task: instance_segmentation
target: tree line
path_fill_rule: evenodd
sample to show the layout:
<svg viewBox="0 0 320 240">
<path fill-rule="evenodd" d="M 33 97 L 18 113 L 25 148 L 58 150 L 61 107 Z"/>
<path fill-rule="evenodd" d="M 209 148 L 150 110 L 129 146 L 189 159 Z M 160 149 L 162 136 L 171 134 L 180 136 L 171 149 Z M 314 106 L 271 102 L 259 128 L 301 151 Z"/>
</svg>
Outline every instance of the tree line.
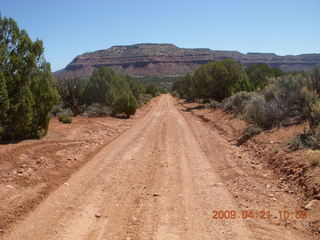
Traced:
<svg viewBox="0 0 320 240">
<path fill-rule="evenodd" d="M 93 105 L 97 108 L 103 108 L 108 109 L 109 113 L 113 115 L 116 115 L 120 113 L 125 113 L 127 117 L 133 115 L 138 107 L 139 107 L 141 102 L 145 102 L 141 99 L 146 95 L 150 96 L 149 99 L 157 94 L 157 88 L 152 85 L 144 86 L 130 76 L 123 76 L 116 73 L 110 68 L 106 67 L 101 67 L 94 71 L 90 79 L 78 78 L 60 79 L 57 83 L 57 88 L 61 98 L 62 108 L 70 109 L 73 115 L 77 115 L 82 114 Z"/>
<path fill-rule="evenodd" d="M 221 108 L 245 120 L 251 124 L 245 135 L 248 136 L 256 134 L 266 129 L 293 124 L 303 121 L 308 122 L 309 128 L 304 134 L 298 136 L 294 141 L 296 145 L 320 149 L 320 67 L 314 67 L 313 72 L 304 72 L 284 73 L 278 68 L 271 67 L 265 64 L 257 63 L 247 67 L 231 59 L 225 59 L 200 66 L 193 74 L 188 74 L 175 82 L 172 89 L 174 95 L 192 101 L 199 101 L 212 108 Z"/>
<path fill-rule="evenodd" d="M 252 91 L 263 88 L 267 85 L 267 79 L 271 77 L 278 77 L 286 74 L 281 69 L 273 67 L 269 67 L 268 65 L 259 63 L 246 67 L 242 64 L 231 59 L 224 59 L 224 60 L 212 62 L 201 66 L 192 74 L 188 74 L 175 81 L 173 85 L 172 90 L 181 97 L 189 100 L 202 99 L 207 102 L 211 99 L 218 101 L 221 101 L 235 93 L 241 91 Z"/>
</svg>

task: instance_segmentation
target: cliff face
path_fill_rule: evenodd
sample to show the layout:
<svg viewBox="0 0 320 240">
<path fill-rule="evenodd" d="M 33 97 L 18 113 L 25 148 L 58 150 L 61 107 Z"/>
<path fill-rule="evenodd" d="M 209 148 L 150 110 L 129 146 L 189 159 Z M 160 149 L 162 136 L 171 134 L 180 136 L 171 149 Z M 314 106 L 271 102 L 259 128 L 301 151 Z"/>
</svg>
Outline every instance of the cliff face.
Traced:
<svg viewBox="0 0 320 240">
<path fill-rule="evenodd" d="M 264 63 L 278 67 L 287 72 L 299 70 L 309 70 L 316 65 L 320 65 L 320 54 L 306 54 L 294 56 L 290 55 L 286 56 L 281 56 L 271 53 L 251 53 L 245 54 L 235 51 L 215 51 L 208 49 L 190 49 L 180 48 L 172 44 L 138 44 L 127 46 L 114 46 L 109 49 L 86 53 L 78 56 L 63 70 L 55 73 L 58 78 L 72 77 L 76 76 L 83 77 L 88 77 L 92 75 L 93 70 L 101 66 L 107 66 L 122 74 L 128 74 L 134 76 L 159 75 L 183 75 L 193 71 L 200 65 L 213 61 L 228 58 L 232 58 L 243 63 L 243 64 L 248 65 L 255 63 Z"/>
</svg>

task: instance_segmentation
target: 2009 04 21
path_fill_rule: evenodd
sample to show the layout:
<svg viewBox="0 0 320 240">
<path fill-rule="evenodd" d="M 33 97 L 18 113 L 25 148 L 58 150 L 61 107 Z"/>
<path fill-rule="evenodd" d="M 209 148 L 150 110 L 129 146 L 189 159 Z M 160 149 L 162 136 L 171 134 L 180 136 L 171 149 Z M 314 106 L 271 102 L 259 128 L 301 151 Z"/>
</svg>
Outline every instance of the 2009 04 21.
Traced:
<svg viewBox="0 0 320 240">
<path fill-rule="evenodd" d="M 215 219 L 234 219 L 238 218 L 247 219 L 269 219 L 271 218 L 271 214 L 269 210 L 243 210 L 239 212 L 238 212 L 234 210 L 213 210 L 212 213 L 212 218 Z M 306 210 L 297 210 L 293 212 L 285 210 L 283 210 L 277 212 L 280 219 L 292 219 L 301 220 L 306 219 L 308 215 Z"/>
</svg>

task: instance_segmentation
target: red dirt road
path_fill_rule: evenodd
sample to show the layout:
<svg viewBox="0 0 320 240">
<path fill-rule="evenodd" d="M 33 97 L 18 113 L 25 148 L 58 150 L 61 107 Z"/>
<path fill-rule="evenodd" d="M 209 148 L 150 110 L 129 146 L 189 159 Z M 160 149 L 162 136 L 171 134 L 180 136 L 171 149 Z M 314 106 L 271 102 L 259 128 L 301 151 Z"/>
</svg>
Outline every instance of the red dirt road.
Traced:
<svg viewBox="0 0 320 240">
<path fill-rule="evenodd" d="M 255 224 L 251 224 L 240 216 L 244 208 L 232 193 L 232 187 L 224 181 L 223 173 L 216 166 L 233 161 L 232 146 L 217 133 L 208 130 L 206 126 L 189 115 L 178 110 L 175 99 L 168 95 L 162 95 L 156 100 L 148 113 L 120 136 L 101 149 L 96 155 L 64 184 L 53 192 L 32 212 L 1 237 L 6 240 L 29 239 L 128 239 L 183 240 L 206 239 L 316 239 L 301 227 L 303 223 L 299 223 L 293 228 L 269 219 L 255 219 Z M 236 219 L 213 219 L 212 210 L 233 210 L 238 213 Z M 238 177 L 246 178 L 246 174 L 234 165 L 232 171 Z M 258 194 L 265 189 L 250 189 L 249 191 Z M 278 209 L 284 208 L 279 203 Z"/>
</svg>

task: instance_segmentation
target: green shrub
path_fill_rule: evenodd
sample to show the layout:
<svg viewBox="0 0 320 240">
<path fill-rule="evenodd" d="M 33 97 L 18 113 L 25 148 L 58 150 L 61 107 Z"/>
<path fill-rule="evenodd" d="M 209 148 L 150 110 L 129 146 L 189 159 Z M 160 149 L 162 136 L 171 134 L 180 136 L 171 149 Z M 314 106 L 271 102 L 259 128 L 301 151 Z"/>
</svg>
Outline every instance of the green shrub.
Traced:
<svg viewBox="0 0 320 240">
<path fill-rule="evenodd" d="M 244 65 L 235 61 L 231 59 L 224 59 L 224 60 L 212 62 L 203 65 L 198 68 L 193 75 L 189 74 L 181 78 L 177 79 L 173 86 L 172 91 L 176 91 L 179 95 L 179 96 L 188 100 L 201 99 L 205 102 L 209 102 L 210 98 L 216 101 L 221 101 L 225 98 L 229 97 L 232 94 L 239 91 L 251 91 L 254 89 L 252 84 L 249 81 L 244 69 Z"/>
<path fill-rule="evenodd" d="M 247 79 L 244 69 L 243 65 L 240 64 L 231 59 L 224 59 L 226 60 L 212 62 L 201 66 L 196 70 L 193 77 L 195 93 L 195 98 L 202 98 L 206 100 L 213 99 L 217 101 L 220 101 L 230 96 L 237 88 L 237 91 L 246 90 L 250 89 L 241 89 L 241 86 L 249 86 L 250 84 Z M 245 84 L 239 82 L 241 82 L 248 82 Z"/>
<path fill-rule="evenodd" d="M 73 115 L 73 111 L 72 110 L 68 108 L 64 108 L 64 104 L 61 102 L 58 104 L 53 106 L 52 110 L 50 111 L 49 116 L 52 117 L 61 116 L 59 115 L 64 114 Z"/>
<path fill-rule="evenodd" d="M 254 94 L 248 92 L 242 91 L 236 93 L 224 101 L 224 105 L 223 106 L 224 110 L 231 111 L 235 114 L 237 115 L 239 114 L 243 114 L 245 107 L 251 99 Z"/>
<path fill-rule="evenodd" d="M 308 131 L 307 133 L 301 134 L 295 137 L 289 141 L 289 146 L 291 150 L 296 150 L 300 149 L 304 147 L 312 149 L 320 149 L 320 126 L 318 126 Z"/>
<path fill-rule="evenodd" d="M 16 140 L 30 138 L 35 138 L 43 135 L 47 132 L 49 121 L 48 115 L 53 105 L 57 103 L 59 96 L 54 86 L 55 80 L 51 73 L 50 64 L 46 62 L 43 54 L 44 52 L 43 44 L 41 40 L 32 41 L 25 30 L 20 30 L 16 23 L 13 19 L 0 16 L 0 126 L 2 129 L 0 137 L 1 140 Z"/>
<path fill-rule="evenodd" d="M 124 113 L 129 117 L 135 113 L 137 108 L 139 107 L 138 103 L 135 97 L 130 93 L 126 93 L 124 94 L 123 94 L 119 97 L 116 100 L 113 106 L 114 115 L 115 114 Z"/>
<path fill-rule="evenodd" d="M 111 68 L 105 67 L 100 67 L 94 71 L 89 81 L 84 90 L 82 99 L 84 104 L 90 105 L 93 103 L 99 103 L 106 106 L 111 106 L 120 95 L 124 92 L 130 92 L 129 84 L 125 78 L 115 73 Z"/>
<path fill-rule="evenodd" d="M 4 127 L 0 126 L 0 140 L 1 142 L 1 138 L 3 131 L 4 133 Z"/>
<path fill-rule="evenodd" d="M 281 125 L 284 122 L 289 119 L 294 117 L 307 118 L 311 126 L 312 125 L 317 125 L 320 120 L 320 103 L 318 107 L 316 100 L 317 98 L 314 92 L 308 89 L 309 83 L 308 78 L 305 78 L 298 75 L 292 76 L 288 75 L 275 79 L 271 80 L 270 84 L 264 88 L 262 92 L 253 97 L 249 102 L 245 108 L 245 119 L 258 125 L 266 129 Z"/>
<path fill-rule="evenodd" d="M 59 117 L 59 121 L 63 123 L 70 123 L 68 124 L 72 123 L 72 117 L 71 119 L 70 115 L 66 114 L 61 114 Z"/>
<path fill-rule="evenodd" d="M 303 87 L 301 91 L 302 93 L 302 98 L 304 102 L 303 103 L 302 110 L 309 124 L 311 130 L 316 127 L 320 124 L 320 100 L 318 96 L 315 91 L 311 91 L 305 87 Z"/>
<path fill-rule="evenodd" d="M 214 108 L 218 108 L 222 105 L 217 101 L 213 100 L 210 100 L 208 104 L 207 102 L 205 105 L 206 108 L 211 108 L 216 109 Z"/>
<path fill-rule="evenodd" d="M 257 88 L 263 89 L 268 83 L 268 78 L 277 77 L 285 75 L 285 74 L 282 70 L 278 68 L 274 68 L 270 67 L 266 64 L 262 63 L 256 63 L 251 65 L 246 68 L 246 72 L 248 76 L 250 81 L 253 85 L 255 89 L 259 89 Z"/>
<path fill-rule="evenodd" d="M 62 107 L 65 108 L 71 109 L 73 115 L 78 115 L 82 113 L 83 112 L 82 103 L 83 94 L 89 80 L 88 79 L 76 78 L 72 78 L 68 79 L 62 79 L 57 82 L 57 88 L 61 98 L 63 104 Z"/>
<path fill-rule="evenodd" d="M 316 66 L 318 67 L 314 67 L 311 74 L 311 78 L 312 90 L 315 90 L 318 95 L 320 95 L 320 66 Z"/>
<path fill-rule="evenodd" d="M 91 117 L 101 117 L 110 116 L 112 113 L 112 108 L 108 106 L 105 106 L 101 104 L 97 103 L 93 103 L 93 104 L 86 107 L 85 109 L 84 116 Z"/>
<path fill-rule="evenodd" d="M 6 82 L 3 74 L 0 70 L 0 142 L 2 138 L 2 134 L 6 131 L 5 130 L 4 124 L 6 123 L 7 113 L 8 110 L 10 105 L 9 104 L 8 94 L 7 91 L 6 86 Z"/>
<path fill-rule="evenodd" d="M 173 90 L 171 94 L 173 94 L 171 95 L 177 98 L 181 98 L 181 97 L 177 90 Z"/>
<path fill-rule="evenodd" d="M 244 119 L 261 127 L 265 129 L 268 129 L 274 126 L 277 122 L 279 118 L 279 115 L 281 115 L 281 109 L 280 109 L 275 105 L 266 102 L 264 96 L 260 95 L 256 95 L 251 98 L 251 99 L 246 106 L 244 112 Z"/>
<path fill-rule="evenodd" d="M 38 139 L 39 139 L 45 136 L 47 132 L 46 130 L 42 129 L 41 129 L 37 132 L 36 137 Z"/>
<path fill-rule="evenodd" d="M 141 83 L 140 83 L 135 79 L 128 75 L 126 75 L 125 78 L 126 81 L 129 85 L 129 87 L 133 95 L 136 99 L 139 99 L 140 95 L 142 94 L 143 90 Z"/>
<path fill-rule="evenodd" d="M 202 98 L 195 98 L 194 101 L 195 102 L 199 104 L 204 104 L 208 101 L 206 99 Z"/>
<path fill-rule="evenodd" d="M 155 86 L 154 84 L 150 84 L 146 87 L 145 92 L 145 94 L 149 94 L 153 96 L 154 97 L 155 97 L 158 91 L 158 90 Z"/>
<path fill-rule="evenodd" d="M 114 72 L 111 68 L 105 67 L 100 67 L 94 71 L 83 93 L 82 102 L 83 103 L 88 106 L 85 111 L 86 111 L 85 115 L 90 116 L 104 116 L 109 115 L 111 111 L 113 114 L 124 113 L 128 116 L 134 114 L 139 105 L 137 102 L 142 92 L 142 88 L 140 84 L 134 79 L 129 76 L 122 76 Z M 148 89 L 153 93 L 151 94 L 157 94 L 153 91 L 155 86 L 152 86 Z"/>
<path fill-rule="evenodd" d="M 154 97 L 150 94 L 140 94 L 139 98 L 139 102 L 142 103 L 146 104 L 147 103 Z"/>
<path fill-rule="evenodd" d="M 149 75 L 151 76 L 136 77 L 132 78 L 135 80 L 140 84 L 142 93 L 146 94 L 145 91 L 146 87 L 150 84 L 154 85 L 158 90 L 159 92 L 164 93 L 171 92 L 172 90 L 173 85 L 175 81 L 181 78 L 181 76 L 165 76 Z M 134 94 L 134 90 L 133 93 L 136 98 L 136 99 L 140 99 Z"/>
<path fill-rule="evenodd" d="M 186 74 L 188 75 L 179 78 L 175 81 L 173 85 L 172 90 L 178 97 L 184 98 L 190 101 L 193 100 L 194 100 L 195 95 L 194 80 L 193 76 L 190 74 Z"/>
</svg>

